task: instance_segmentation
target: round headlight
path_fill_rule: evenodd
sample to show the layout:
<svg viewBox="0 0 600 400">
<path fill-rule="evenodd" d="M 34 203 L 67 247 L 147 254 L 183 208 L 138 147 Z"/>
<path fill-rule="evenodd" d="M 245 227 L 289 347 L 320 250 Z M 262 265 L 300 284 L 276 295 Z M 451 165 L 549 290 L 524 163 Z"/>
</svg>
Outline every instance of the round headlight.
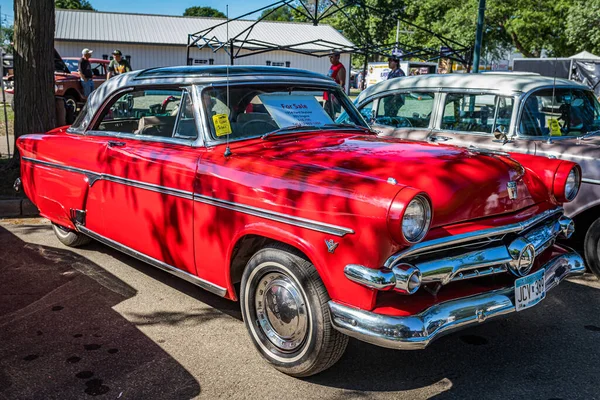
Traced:
<svg viewBox="0 0 600 400">
<path fill-rule="evenodd" d="M 427 233 L 431 219 L 431 207 L 428 200 L 424 197 L 418 194 L 408 205 L 404 213 L 402 221 L 402 232 L 404 237 L 408 242 L 415 243 L 421 240 Z"/>
<path fill-rule="evenodd" d="M 572 201 L 578 193 L 580 186 L 580 182 L 581 182 L 579 174 L 579 168 L 573 168 L 569 173 L 566 181 L 564 193 L 565 193 L 565 197 L 568 201 Z"/>
</svg>

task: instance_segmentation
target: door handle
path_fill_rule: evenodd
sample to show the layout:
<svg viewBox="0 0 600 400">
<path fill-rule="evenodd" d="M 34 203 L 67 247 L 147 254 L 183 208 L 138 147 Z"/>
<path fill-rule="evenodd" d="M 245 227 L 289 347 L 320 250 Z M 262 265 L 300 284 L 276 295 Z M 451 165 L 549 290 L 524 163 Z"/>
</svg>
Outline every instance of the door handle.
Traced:
<svg viewBox="0 0 600 400">
<path fill-rule="evenodd" d="M 124 147 L 126 143 L 124 142 L 118 141 L 114 141 L 110 140 L 112 141 L 108 141 L 108 146 L 111 147 Z"/>
<path fill-rule="evenodd" d="M 430 136 L 428 140 L 431 142 L 443 142 L 448 141 L 453 139 L 453 138 L 446 136 L 436 135 L 434 136 Z"/>
</svg>

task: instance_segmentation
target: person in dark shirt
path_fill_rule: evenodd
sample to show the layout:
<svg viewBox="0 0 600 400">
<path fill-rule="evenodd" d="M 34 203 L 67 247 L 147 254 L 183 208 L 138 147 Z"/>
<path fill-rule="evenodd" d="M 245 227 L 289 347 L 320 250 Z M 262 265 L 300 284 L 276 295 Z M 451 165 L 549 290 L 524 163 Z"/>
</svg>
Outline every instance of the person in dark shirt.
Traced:
<svg viewBox="0 0 600 400">
<path fill-rule="evenodd" d="M 93 52 L 93 51 L 85 47 L 82 51 L 82 56 L 78 64 L 78 69 L 83 90 L 84 96 L 87 98 L 91 93 L 94 89 L 93 74 L 89 60 Z"/>
<path fill-rule="evenodd" d="M 388 65 L 391 70 L 388 74 L 387 79 L 387 80 L 400 77 L 404 77 L 405 75 L 404 71 L 400 68 L 400 62 L 399 58 L 395 56 L 391 56 L 388 60 Z"/>
<path fill-rule="evenodd" d="M 122 58 L 122 54 L 120 50 L 116 50 L 112 52 L 113 56 L 113 60 L 109 63 L 108 70 L 108 79 L 114 76 L 124 73 L 132 71 L 132 69 L 128 61 Z"/>
</svg>

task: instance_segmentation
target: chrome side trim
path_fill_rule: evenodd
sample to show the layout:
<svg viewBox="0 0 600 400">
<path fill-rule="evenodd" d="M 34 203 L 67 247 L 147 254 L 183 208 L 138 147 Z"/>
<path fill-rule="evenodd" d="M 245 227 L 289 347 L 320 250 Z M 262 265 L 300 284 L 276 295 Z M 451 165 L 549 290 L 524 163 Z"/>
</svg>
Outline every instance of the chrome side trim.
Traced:
<svg viewBox="0 0 600 400">
<path fill-rule="evenodd" d="M 194 200 L 200 202 L 211 205 L 271 220 L 301 227 L 341 237 L 347 234 L 353 234 L 354 230 L 347 228 L 325 223 L 268 210 L 242 204 L 228 201 L 196 193 L 194 193 Z"/>
<path fill-rule="evenodd" d="M 404 258 L 448 246 L 453 246 L 476 240 L 505 235 L 511 233 L 524 231 L 544 220 L 563 211 L 562 206 L 557 208 L 543 212 L 525 221 L 500 227 L 481 230 L 458 235 L 454 235 L 422 242 L 416 244 L 390 257 L 384 264 L 384 268 L 391 268 L 395 263 Z"/>
<path fill-rule="evenodd" d="M 60 169 L 71 172 L 80 173 L 87 176 L 90 187 L 98 180 L 105 180 L 138 188 L 178 197 L 232 210 L 259 217 L 324 233 L 342 237 L 347 234 L 353 234 L 354 230 L 347 228 L 277 212 L 211 197 L 187 191 L 143 182 L 107 174 L 100 174 L 86 170 L 45 161 L 34 159 L 27 157 L 22 157 L 23 160 L 36 164 Z"/>
<path fill-rule="evenodd" d="M 423 349 L 434 340 L 443 335 L 490 319 L 515 312 L 515 290 L 513 285 L 505 288 L 459 299 L 439 303 L 415 315 L 400 317 L 379 314 L 351 307 L 332 301 L 328 303 L 334 328 L 347 335 L 369 343 L 384 347 L 396 349 Z M 583 259 L 577 254 L 573 252 L 557 256 L 541 267 L 546 269 L 545 275 L 546 287 L 547 292 L 557 286 L 561 281 L 570 276 L 583 274 L 585 267 Z"/>
<path fill-rule="evenodd" d="M 587 183 L 593 184 L 600 185 L 600 180 L 591 179 L 587 178 L 582 178 L 582 182 Z"/>
<path fill-rule="evenodd" d="M 113 240 L 100 235 L 80 224 L 75 224 L 78 231 L 100 242 L 126 254 L 149 264 L 155 267 L 172 274 L 219 296 L 224 297 L 227 291 L 226 288 L 221 287 L 163 262 L 121 244 Z"/>
</svg>

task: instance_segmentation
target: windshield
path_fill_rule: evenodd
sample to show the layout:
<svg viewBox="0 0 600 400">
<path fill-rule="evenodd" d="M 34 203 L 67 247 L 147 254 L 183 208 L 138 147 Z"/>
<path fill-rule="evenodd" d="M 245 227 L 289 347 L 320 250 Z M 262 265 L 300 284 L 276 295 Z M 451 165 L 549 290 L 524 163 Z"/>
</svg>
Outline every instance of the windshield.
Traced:
<svg viewBox="0 0 600 400">
<path fill-rule="evenodd" d="M 227 87 L 216 87 L 205 89 L 202 93 L 202 99 L 213 139 L 223 140 L 228 134 L 230 140 L 258 137 L 277 130 L 282 129 L 280 133 L 293 131 L 294 127 L 300 128 L 304 127 L 333 129 L 340 128 L 348 129 L 348 123 L 367 127 L 366 123 L 344 93 L 339 88 L 323 88 L 283 85 L 247 85 L 243 86 L 230 86 L 229 91 L 229 102 L 227 102 Z M 343 113 L 345 116 L 343 122 L 335 122 Z"/>
<path fill-rule="evenodd" d="M 592 91 L 581 89 L 555 88 L 550 88 L 537 91 L 528 97 L 523 106 L 519 128 L 522 134 L 528 136 L 580 136 L 589 132 L 600 130 L 600 104 L 594 95 Z"/>
<path fill-rule="evenodd" d="M 63 59 L 63 60 L 70 72 L 77 72 L 78 70 L 78 60 L 68 59 Z"/>
</svg>

